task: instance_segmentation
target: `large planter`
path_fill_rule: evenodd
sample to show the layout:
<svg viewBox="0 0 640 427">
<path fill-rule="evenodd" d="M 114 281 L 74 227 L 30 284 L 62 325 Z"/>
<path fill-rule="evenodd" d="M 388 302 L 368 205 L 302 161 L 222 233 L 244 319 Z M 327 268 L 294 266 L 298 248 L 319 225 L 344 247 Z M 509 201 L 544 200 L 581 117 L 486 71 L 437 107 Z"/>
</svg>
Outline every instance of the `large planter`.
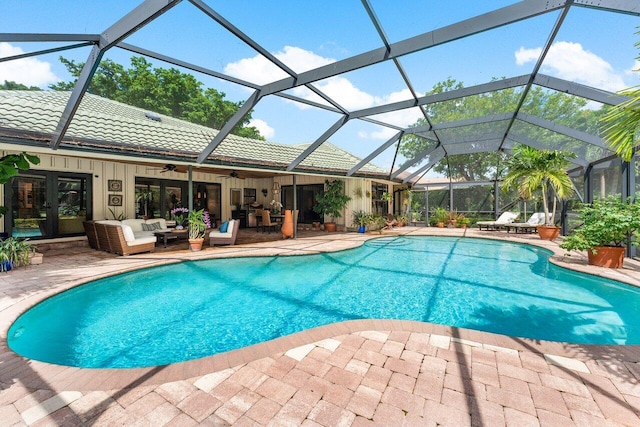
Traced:
<svg viewBox="0 0 640 427">
<path fill-rule="evenodd" d="M 588 263 L 591 265 L 610 268 L 621 268 L 623 264 L 624 256 L 626 248 L 622 247 L 606 246 L 601 247 L 596 247 L 595 249 L 597 253 L 593 253 L 591 249 L 588 250 Z"/>
<path fill-rule="evenodd" d="M 328 232 L 335 232 L 336 230 L 336 223 L 332 222 L 325 222 L 324 225 L 324 229 Z"/>
<path fill-rule="evenodd" d="M 549 241 L 555 240 L 558 236 L 560 232 L 560 227 L 542 225 L 538 225 L 537 229 L 539 236 L 542 240 L 551 240 Z"/>
<path fill-rule="evenodd" d="M 202 249 L 203 241 L 204 243 L 204 238 L 200 238 L 196 239 L 188 239 L 191 251 L 199 251 Z"/>
<path fill-rule="evenodd" d="M 293 219 L 292 210 L 285 210 L 283 222 L 281 228 L 281 232 L 283 239 L 292 238 L 294 234 L 293 223 Z"/>
<path fill-rule="evenodd" d="M 366 226 L 364 225 L 360 225 L 358 229 L 358 232 L 361 233 L 365 233 L 366 229 Z"/>
</svg>

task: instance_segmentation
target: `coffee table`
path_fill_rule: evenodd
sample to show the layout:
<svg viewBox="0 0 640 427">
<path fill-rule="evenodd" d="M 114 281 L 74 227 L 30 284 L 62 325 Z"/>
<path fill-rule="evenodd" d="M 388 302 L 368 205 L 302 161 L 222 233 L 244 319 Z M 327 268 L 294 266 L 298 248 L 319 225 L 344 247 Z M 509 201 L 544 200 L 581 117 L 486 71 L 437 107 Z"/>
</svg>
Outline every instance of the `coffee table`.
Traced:
<svg viewBox="0 0 640 427">
<path fill-rule="evenodd" d="M 157 243 L 163 242 L 164 249 L 167 247 L 167 242 L 170 240 L 186 239 L 188 235 L 188 230 L 174 230 L 170 231 L 157 231 L 153 233 L 157 238 Z"/>
</svg>

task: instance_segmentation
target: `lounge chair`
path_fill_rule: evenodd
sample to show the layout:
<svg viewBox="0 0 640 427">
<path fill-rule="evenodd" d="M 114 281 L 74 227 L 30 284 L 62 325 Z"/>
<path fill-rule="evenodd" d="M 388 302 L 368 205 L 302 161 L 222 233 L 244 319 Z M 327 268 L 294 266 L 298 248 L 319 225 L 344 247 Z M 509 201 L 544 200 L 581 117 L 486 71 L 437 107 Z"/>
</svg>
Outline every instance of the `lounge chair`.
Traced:
<svg viewBox="0 0 640 427">
<path fill-rule="evenodd" d="M 227 229 L 224 233 L 220 232 L 220 229 L 216 229 L 212 230 L 209 234 L 209 244 L 212 248 L 216 245 L 235 245 L 237 238 L 240 222 L 239 220 L 230 220 Z"/>
<path fill-rule="evenodd" d="M 487 230 L 498 230 L 502 228 L 506 225 L 513 223 L 518 217 L 519 213 L 510 212 L 508 211 L 504 211 L 497 220 L 493 221 L 480 221 L 476 223 L 481 231 L 483 227 Z"/>
<path fill-rule="evenodd" d="M 509 234 L 512 228 L 516 233 L 520 232 L 525 233 L 532 233 L 536 231 L 538 225 L 543 225 L 545 221 L 545 216 L 544 212 L 539 212 L 537 213 L 533 213 L 529 219 L 525 222 L 521 223 L 511 223 L 504 226 Z"/>
</svg>

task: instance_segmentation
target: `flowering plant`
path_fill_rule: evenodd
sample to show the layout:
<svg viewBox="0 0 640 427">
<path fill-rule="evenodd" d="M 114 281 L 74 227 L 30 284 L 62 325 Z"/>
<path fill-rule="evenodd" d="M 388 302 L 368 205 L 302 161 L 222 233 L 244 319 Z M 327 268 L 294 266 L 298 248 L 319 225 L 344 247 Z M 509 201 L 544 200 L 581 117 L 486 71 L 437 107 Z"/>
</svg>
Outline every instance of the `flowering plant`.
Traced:
<svg viewBox="0 0 640 427">
<path fill-rule="evenodd" d="M 177 225 L 183 225 L 184 220 L 184 216 L 188 213 L 188 209 L 184 207 L 178 207 L 171 210 L 170 213 L 173 215 Z"/>
<path fill-rule="evenodd" d="M 281 202 L 275 200 L 275 199 L 270 202 L 272 212 L 277 214 L 277 212 L 278 214 L 283 206 Z"/>
<path fill-rule="evenodd" d="M 203 209 L 199 210 L 194 210 L 189 213 L 188 218 L 189 235 L 189 239 L 197 239 L 204 238 L 205 233 L 207 228 L 211 228 L 211 225 L 209 213 Z"/>
</svg>

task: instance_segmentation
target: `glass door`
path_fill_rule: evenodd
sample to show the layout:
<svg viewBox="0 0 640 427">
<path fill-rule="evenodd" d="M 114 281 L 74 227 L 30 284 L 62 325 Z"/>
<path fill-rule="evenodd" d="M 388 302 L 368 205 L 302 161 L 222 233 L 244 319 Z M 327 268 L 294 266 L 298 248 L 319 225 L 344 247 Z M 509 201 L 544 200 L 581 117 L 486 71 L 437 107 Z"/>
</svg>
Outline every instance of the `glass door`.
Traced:
<svg viewBox="0 0 640 427">
<path fill-rule="evenodd" d="M 37 238 L 50 237 L 52 233 L 51 220 L 51 212 L 52 204 L 47 201 L 47 181 L 46 176 L 31 174 L 14 177 L 10 182 L 11 187 L 8 195 L 10 199 L 8 206 L 10 206 L 10 213 L 7 219 L 10 219 L 10 228 L 4 228 L 10 231 L 10 235 L 14 237 L 27 238 Z"/>
<path fill-rule="evenodd" d="M 9 207 L 9 211 L 5 218 L 5 230 L 9 231 L 11 236 L 34 239 L 70 236 L 83 234 L 84 230 L 82 222 L 87 219 L 90 202 L 90 189 L 91 175 L 32 171 L 13 177 L 5 187 L 5 204 Z"/>
<path fill-rule="evenodd" d="M 56 185 L 57 193 L 54 200 L 57 204 L 57 235 L 63 236 L 68 235 L 76 235 L 84 233 L 83 221 L 87 220 L 87 177 L 58 176 Z"/>
</svg>

